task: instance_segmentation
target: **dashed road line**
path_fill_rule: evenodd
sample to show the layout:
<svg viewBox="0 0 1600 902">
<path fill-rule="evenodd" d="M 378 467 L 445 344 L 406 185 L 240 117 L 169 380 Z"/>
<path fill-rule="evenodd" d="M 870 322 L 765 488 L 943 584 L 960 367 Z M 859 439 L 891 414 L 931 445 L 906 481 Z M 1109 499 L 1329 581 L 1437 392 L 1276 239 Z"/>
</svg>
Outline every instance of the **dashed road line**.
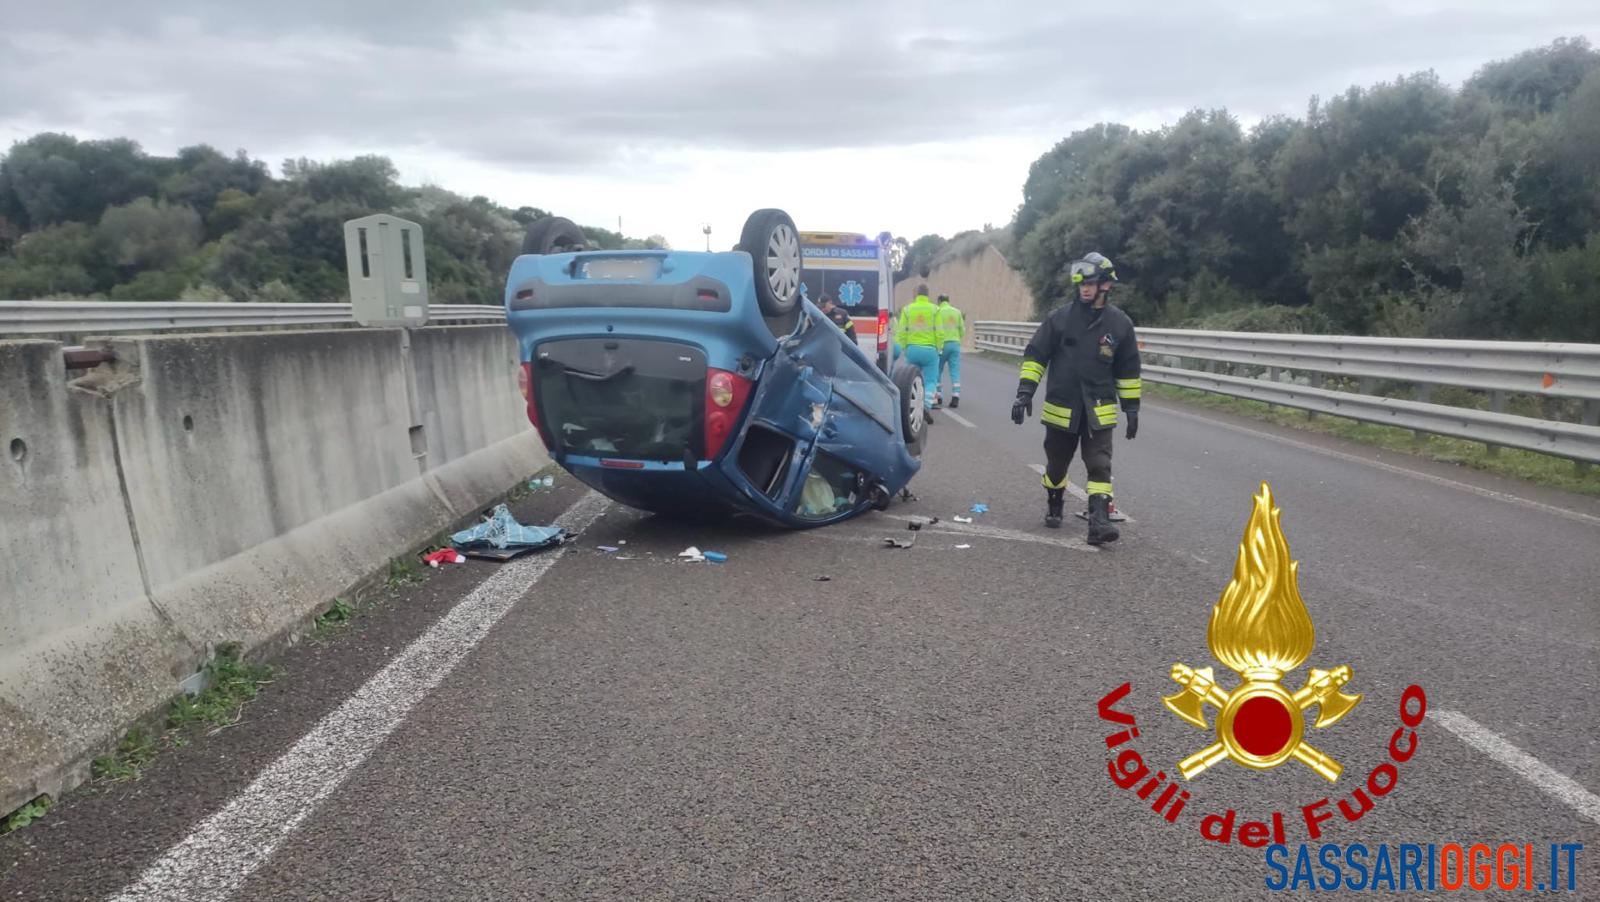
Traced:
<svg viewBox="0 0 1600 902">
<path fill-rule="evenodd" d="M 975 429 L 977 428 L 976 424 L 957 414 L 953 411 L 946 408 L 940 410 L 941 415 L 947 417 L 968 428 Z"/>
<path fill-rule="evenodd" d="M 1066 489 L 1067 493 L 1087 504 L 1088 498 L 1085 490 L 1069 482 Z M 1029 468 L 1042 477 L 1046 474 L 1046 466 L 1038 464 L 1028 464 Z M 1120 513 L 1121 520 L 1117 521 L 1136 525 L 1136 520 L 1124 513 Z"/>
<path fill-rule="evenodd" d="M 232 894 L 274 853 L 284 840 L 403 722 L 413 707 L 433 690 L 562 556 L 557 552 L 507 562 L 266 769 L 250 785 L 147 868 L 139 878 L 112 901 L 220 899 Z M 587 528 L 608 509 L 610 501 L 591 491 L 554 521 L 574 533 Z"/>
<path fill-rule="evenodd" d="M 1098 553 L 1101 549 L 1095 546 L 1091 546 L 1081 539 L 1072 540 L 977 524 L 963 524 L 942 520 L 937 524 L 923 527 L 923 532 L 945 532 L 1008 541 L 1041 544 L 1081 551 Z M 906 522 L 919 522 L 927 518 L 884 514 L 884 518 Z"/>
<path fill-rule="evenodd" d="M 1430 711 L 1428 715 L 1469 745 L 1508 768 L 1545 793 L 1575 810 L 1579 815 L 1596 824 L 1600 824 L 1600 798 L 1570 778 L 1545 764 L 1460 712 L 1449 710 Z"/>
</svg>

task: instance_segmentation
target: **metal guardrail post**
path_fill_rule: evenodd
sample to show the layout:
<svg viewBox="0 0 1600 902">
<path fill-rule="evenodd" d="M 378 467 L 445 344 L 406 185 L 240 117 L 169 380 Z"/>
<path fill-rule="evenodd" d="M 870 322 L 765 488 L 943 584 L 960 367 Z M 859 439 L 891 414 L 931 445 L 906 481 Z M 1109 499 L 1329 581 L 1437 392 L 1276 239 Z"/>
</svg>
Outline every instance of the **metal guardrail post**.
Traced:
<svg viewBox="0 0 1600 902">
<path fill-rule="evenodd" d="M 1581 417 L 1581 424 L 1591 427 L 1600 427 L 1600 400 L 1592 399 L 1584 402 Z M 1593 464 L 1586 461 L 1575 461 L 1577 472 L 1581 475 L 1587 474 L 1592 468 Z"/>
<path fill-rule="evenodd" d="M 1499 414 L 1504 413 L 1506 401 L 1505 392 L 1496 390 L 1490 393 L 1489 408 L 1491 412 Z M 1498 456 L 1499 451 L 1499 447 L 1490 443 L 1485 443 L 1487 454 L 1492 457 Z"/>
</svg>

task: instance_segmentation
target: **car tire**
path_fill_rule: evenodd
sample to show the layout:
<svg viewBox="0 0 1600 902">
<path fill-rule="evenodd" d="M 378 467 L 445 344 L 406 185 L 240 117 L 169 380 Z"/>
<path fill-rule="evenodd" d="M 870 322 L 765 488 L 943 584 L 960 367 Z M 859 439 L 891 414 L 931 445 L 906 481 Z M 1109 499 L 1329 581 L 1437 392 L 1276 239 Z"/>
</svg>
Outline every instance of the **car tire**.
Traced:
<svg viewBox="0 0 1600 902">
<path fill-rule="evenodd" d="M 927 439 L 927 421 L 923 405 L 925 390 L 921 368 L 901 364 L 895 370 L 892 379 L 899 392 L 902 433 L 908 452 L 913 458 L 920 458 L 925 448 Z"/>
<path fill-rule="evenodd" d="M 585 235 L 575 223 L 562 217 L 544 217 L 531 223 L 526 231 L 521 248 L 522 255 L 541 255 L 585 250 L 587 243 Z"/>
<path fill-rule="evenodd" d="M 737 249 L 750 255 L 753 262 L 753 276 L 758 302 L 762 315 L 769 318 L 788 318 L 798 306 L 800 297 L 802 259 L 798 231 L 791 217 L 780 209 L 762 209 L 751 214 L 744 225 Z"/>
</svg>

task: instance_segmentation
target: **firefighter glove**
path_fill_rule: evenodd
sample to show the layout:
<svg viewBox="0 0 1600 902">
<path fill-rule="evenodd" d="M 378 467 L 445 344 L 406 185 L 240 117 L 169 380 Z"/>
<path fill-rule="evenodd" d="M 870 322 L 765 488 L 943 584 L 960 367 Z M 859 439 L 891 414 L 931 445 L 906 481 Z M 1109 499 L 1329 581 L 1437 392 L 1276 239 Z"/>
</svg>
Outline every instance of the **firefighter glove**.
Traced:
<svg viewBox="0 0 1600 902">
<path fill-rule="evenodd" d="M 1127 422 L 1126 439 L 1132 440 L 1136 437 L 1138 429 L 1138 409 L 1126 411 L 1125 412 Z"/>
<path fill-rule="evenodd" d="M 1013 422 L 1019 425 L 1023 423 L 1026 415 L 1031 417 L 1032 411 L 1031 397 L 1019 392 L 1011 409 L 1011 417 Z"/>
</svg>

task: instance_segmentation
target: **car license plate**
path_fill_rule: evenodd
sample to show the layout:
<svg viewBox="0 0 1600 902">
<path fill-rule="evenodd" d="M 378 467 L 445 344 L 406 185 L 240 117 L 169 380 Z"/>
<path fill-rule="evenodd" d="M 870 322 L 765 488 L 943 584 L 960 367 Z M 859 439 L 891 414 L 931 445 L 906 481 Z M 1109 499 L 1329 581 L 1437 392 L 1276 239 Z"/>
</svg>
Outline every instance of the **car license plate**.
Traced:
<svg viewBox="0 0 1600 902">
<path fill-rule="evenodd" d="M 581 270 L 584 278 L 598 280 L 625 280 L 648 281 L 657 277 L 659 269 L 659 259 L 649 256 L 589 259 L 583 262 Z"/>
</svg>

